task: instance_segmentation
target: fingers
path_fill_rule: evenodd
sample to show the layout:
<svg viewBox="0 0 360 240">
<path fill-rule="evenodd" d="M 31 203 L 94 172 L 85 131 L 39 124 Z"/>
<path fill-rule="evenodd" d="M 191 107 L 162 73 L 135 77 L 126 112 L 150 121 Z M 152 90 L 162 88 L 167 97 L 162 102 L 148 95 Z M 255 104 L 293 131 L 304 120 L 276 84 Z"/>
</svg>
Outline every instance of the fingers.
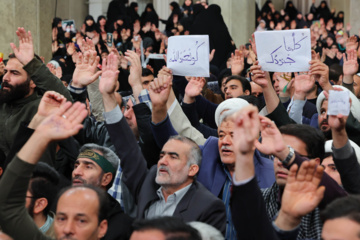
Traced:
<svg viewBox="0 0 360 240">
<path fill-rule="evenodd" d="M 288 184 L 292 183 L 296 181 L 296 174 L 298 169 L 298 165 L 297 164 L 293 164 L 290 169 L 287 180 L 287 184 Z"/>
<path fill-rule="evenodd" d="M 317 166 L 315 170 L 315 172 L 313 176 L 312 181 L 315 186 L 318 186 L 320 183 L 323 175 L 324 169 L 322 166 Z"/>
<path fill-rule="evenodd" d="M 300 182 L 303 181 L 305 181 L 305 179 L 308 169 L 309 165 L 309 161 L 304 161 L 301 165 L 297 175 L 296 180 Z"/>
</svg>

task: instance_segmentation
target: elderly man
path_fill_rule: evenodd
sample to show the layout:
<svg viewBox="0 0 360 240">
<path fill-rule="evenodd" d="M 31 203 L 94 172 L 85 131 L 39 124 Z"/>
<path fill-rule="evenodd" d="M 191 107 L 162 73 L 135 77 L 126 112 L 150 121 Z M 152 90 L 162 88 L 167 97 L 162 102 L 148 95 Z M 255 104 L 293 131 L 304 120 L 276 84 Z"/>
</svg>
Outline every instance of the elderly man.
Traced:
<svg viewBox="0 0 360 240">
<path fill-rule="evenodd" d="M 50 142 L 65 139 L 77 133 L 82 127 L 81 123 L 86 116 L 87 113 L 83 104 L 77 103 L 73 105 L 69 102 L 63 102 L 59 108 L 42 122 L 28 141 L 10 163 L 0 183 L 0 221 L 3 231 L 15 239 L 42 239 L 46 240 L 50 238 L 43 235 L 36 225 L 27 213 L 25 206 L 25 195 L 33 169 Z M 54 222 L 54 228 L 57 239 L 99 239 L 103 237 L 107 230 L 107 221 L 105 218 L 107 215 L 107 198 L 104 192 L 94 187 L 73 187 L 65 190 L 60 196 L 56 210 L 56 216 Z"/>
<path fill-rule="evenodd" d="M 159 216 L 172 216 L 181 218 L 187 221 L 201 221 L 209 224 L 224 232 L 225 230 L 226 219 L 225 208 L 222 202 L 215 197 L 200 183 L 195 180 L 197 172 L 198 174 L 201 158 L 201 152 L 197 144 L 191 140 L 181 136 L 177 136 L 169 140 L 161 150 L 160 158 L 157 166 L 153 166 L 150 170 L 147 169 L 145 159 L 141 154 L 133 134 L 116 103 L 114 93 L 115 89 L 117 65 L 115 60 L 109 55 L 110 60 L 108 64 L 103 64 L 103 74 L 100 82 L 99 89 L 103 96 L 105 111 L 106 126 L 119 156 L 122 160 L 121 165 L 123 172 L 123 176 L 122 180 L 127 186 L 134 197 L 138 206 L 137 215 L 138 218 L 153 218 Z"/>
</svg>

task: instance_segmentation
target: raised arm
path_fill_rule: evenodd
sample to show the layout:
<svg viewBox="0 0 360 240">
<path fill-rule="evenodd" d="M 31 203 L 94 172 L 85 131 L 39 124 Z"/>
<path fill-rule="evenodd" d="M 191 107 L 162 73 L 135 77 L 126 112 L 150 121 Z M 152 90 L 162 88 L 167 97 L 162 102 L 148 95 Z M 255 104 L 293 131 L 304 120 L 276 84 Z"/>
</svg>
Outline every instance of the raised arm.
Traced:
<svg viewBox="0 0 360 240">
<path fill-rule="evenodd" d="M 353 76 L 358 72 L 358 68 L 359 66 L 357 60 L 357 53 L 355 49 L 349 50 L 347 48 L 347 57 L 345 53 L 343 55 L 343 61 L 344 61 L 343 65 L 343 69 L 344 77 L 341 85 L 347 88 L 353 93 L 354 93 L 354 85 L 353 87 L 354 81 Z"/>
<path fill-rule="evenodd" d="M 108 130 L 111 140 L 115 147 L 117 153 L 121 160 L 121 167 L 123 171 L 122 180 L 127 186 L 136 202 L 137 200 L 137 194 L 147 173 L 147 169 L 146 162 L 139 148 L 135 137 L 127 123 L 116 101 L 115 94 L 118 73 L 117 66 L 117 57 L 111 52 L 107 59 L 103 60 L 102 68 L 103 70 L 99 85 L 99 89 L 102 95 L 103 99 L 105 112 L 104 115 L 106 123 L 106 127 Z"/>
<path fill-rule="evenodd" d="M 273 240 L 278 239 L 272 227 L 267 214 L 265 203 L 257 183 L 255 173 L 255 169 L 253 157 L 255 146 L 255 142 L 259 134 L 260 122 L 257 109 L 253 106 L 249 106 L 244 108 L 234 115 L 235 125 L 233 141 L 234 152 L 236 156 L 235 169 L 233 180 L 233 187 L 231 203 L 231 212 L 235 228 L 239 239 L 269 239 Z"/>
<path fill-rule="evenodd" d="M 32 81 L 33 80 L 37 87 L 46 91 L 51 90 L 55 91 L 65 96 L 67 100 L 72 101 L 72 97 L 61 81 L 53 74 L 50 71 L 43 62 L 35 57 L 34 52 L 34 48 L 33 39 L 30 31 L 26 32 L 24 28 L 19 28 L 16 32 L 19 42 L 18 48 L 14 43 L 9 43 L 17 59 L 24 65 L 24 69 L 29 75 Z"/>
<path fill-rule="evenodd" d="M 332 151 L 333 149 L 333 159 L 337 169 L 340 175 L 343 186 L 346 191 L 351 194 L 360 194 L 360 166 L 358 162 L 356 157 L 355 152 L 349 141 L 348 136 L 346 130 L 346 124 L 348 117 L 341 114 L 335 115 L 329 115 L 329 119 L 328 121 L 331 129 L 333 140 Z"/>
<path fill-rule="evenodd" d="M 7 233 L 15 239 L 20 239 L 24 237 L 32 239 L 48 239 L 40 231 L 28 214 L 25 205 L 25 196 L 32 173 L 34 167 L 50 142 L 65 139 L 77 133 L 82 127 L 81 123 L 86 115 L 85 106 L 78 102 L 74 104 L 70 102 L 63 102 L 59 108 L 52 114 L 44 119 L 38 126 L 33 134 L 10 163 L 0 182 L 0 189 L 2 194 L 0 196 L 0 224 L 3 231 Z"/>
</svg>

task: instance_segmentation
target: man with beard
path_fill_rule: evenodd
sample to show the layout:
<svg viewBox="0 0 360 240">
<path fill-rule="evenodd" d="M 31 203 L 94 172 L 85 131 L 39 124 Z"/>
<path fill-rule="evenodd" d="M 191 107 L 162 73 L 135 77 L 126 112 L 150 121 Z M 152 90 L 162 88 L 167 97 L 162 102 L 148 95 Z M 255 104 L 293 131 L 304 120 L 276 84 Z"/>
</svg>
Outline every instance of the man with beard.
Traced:
<svg viewBox="0 0 360 240">
<path fill-rule="evenodd" d="M 0 183 L 1 194 L 0 195 L 0 224 L 4 232 L 15 239 L 27 239 L 48 240 L 53 239 L 44 235 L 29 216 L 25 207 L 25 198 L 32 172 L 48 145 L 52 141 L 56 141 L 65 139 L 76 134 L 82 127 L 81 123 L 86 116 L 85 104 L 77 103 L 63 102 L 60 107 L 43 121 L 40 124 L 30 138 L 10 163 Z M 78 239 L 97 240 L 102 238 L 106 233 L 108 224 L 106 218 L 108 210 L 108 204 L 106 196 L 103 191 L 92 186 L 81 186 L 64 189 L 59 196 L 56 208 L 56 216 L 54 220 L 54 227 L 56 239 Z"/>
<path fill-rule="evenodd" d="M 105 147 L 94 144 L 84 144 L 80 150 L 80 153 L 75 162 L 74 169 L 72 173 L 72 183 L 73 187 L 86 185 L 101 189 L 105 193 L 112 185 L 115 174 L 119 164 L 119 159 L 113 151 Z M 107 233 L 101 238 L 106 240 L 125 239 L 129 239 L 132 230 L 131 226 L 133 219 L 126 215 L 123 211 L 119 203 L 110 195 L 106 194 L 108 208 L 108 212 L 106 216 L 107 222 Z M 36 130 L 44 117 L 43 115 L 48 116 L 53 112 L 62 107 L 66 102 L 63 96 L 53 92 L 46 92 L 40 103 L 38 111 L 28 126 L 30 126 Z M 32 206 L 32 199 L 36 199 L 37 202 L 42 203 L 41 200 L 42 195 L 38 193 L 47 190 L 44 183 L 40 182 L 42 184 L 42 188 L 40 189 L 34 185 L 34 181 L 42 181 L 44 180 L 31 179 L 29 187 L 26 196 L 26 205 L 31 216 L 33 215 L 34 222 L 39 226 L 41 222 L 41 214 L 35 218 L 33 213 L 35 209 Z M 70 118 L 66 113 L 61 116 L 65 119 Z M 38 178 L 37 173 L 34 177 Z M 51 193 L 45 193 L 49 195 Z M 54 235 L 49 236 L 54 237 Z"/>
<path fill-rule="evenodd" d="M 18 49 L 12 42 L 11 45 L 14 53 L 9 55 L 9 59 L 5 68 L 5 74 L 1 85 L 0 92 L 0 148 L 7 156 L 14 140 L 17 130 L 22 122 L 30 122 L 37 110 L 41 97 L 37 92 L 38 89 L 47 90 L 54 90 L 65 96 L 67 100 L 72 100 L 68 91 L 57 77 L 53 75 L 45 65 L 34 54 L 33 41 L 30 31 L 26 32 L 23 28 L 19 28 L 16 32 L 20 43 Z"/>
<path fill-rule="evenodd" d="M 106 125 L 112 141 L 121 160 L 121 165 L 123 172 L 122 180 L 129 189 L 137 204 L 137 218 L 145 218 L 149 219 L 161 216 L 172 216 L 180 218 L 186 221 L 201 221 L 209 224 L 225 233 L 226 217 L 225 208 L 223 203 L 209 192 L 202 184 L 196 181 L 196 174 L 198 173 L 201 160 L 201 152 L 196 143 L 186 137 L 178 136 L 172 137 L 162 148 L 157 166 L 153 166 L 148 170 L 146 162 L 139 149 L 134 135 L 116 103 L 115 94 L 114 95 L 117 78 L 117 65 L 114 60 L 113 63 L 103 67 L 103 73 L 99 85 L 99 89 L 102 94 L 104 104 Z M 167 97 L 170 92 L 170 88 L 167 88 Z M 157 95 L 158 98 L 163 95 Z"/>
<path fill-rule="evenodd" d="M 84 144 L 80 150 L 80 153 L 75 163 L 72 175 L 72 185 L 74 186 L 89 185 L 103 189 L 105 191 L 109 190 L 113 183 L 119 163 L 119 159 L 113 151 L 108 148 L 93 144 Z M 127 239 L 130 237 L 131 233 L 133 219 L 123 212 L 118 201 L 109 194 L 107 194 L 109 205 L 109 212 L 107 217 L 108 223 L 108 229 L 106 234 L 103 239 Z"/>
</svg>

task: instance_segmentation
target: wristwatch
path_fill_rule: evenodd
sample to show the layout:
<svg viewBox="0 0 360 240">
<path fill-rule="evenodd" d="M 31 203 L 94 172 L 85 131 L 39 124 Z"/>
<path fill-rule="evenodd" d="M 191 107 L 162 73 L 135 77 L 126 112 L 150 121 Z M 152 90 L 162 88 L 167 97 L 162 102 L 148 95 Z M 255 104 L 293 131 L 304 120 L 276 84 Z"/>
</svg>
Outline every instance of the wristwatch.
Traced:
<svg viewBox="0 0 360 240">
<path fill-rule="evenodd" d="M 289 145 L 287 146 L 289 149 L 289 153 L 285 159 L 284 160 L 280 160 L 283 166 L 288 166 L 288 165 L 290 161 L 294 155 L 295 153 L 294 149 L 290 146 Z"/>
</svg>

